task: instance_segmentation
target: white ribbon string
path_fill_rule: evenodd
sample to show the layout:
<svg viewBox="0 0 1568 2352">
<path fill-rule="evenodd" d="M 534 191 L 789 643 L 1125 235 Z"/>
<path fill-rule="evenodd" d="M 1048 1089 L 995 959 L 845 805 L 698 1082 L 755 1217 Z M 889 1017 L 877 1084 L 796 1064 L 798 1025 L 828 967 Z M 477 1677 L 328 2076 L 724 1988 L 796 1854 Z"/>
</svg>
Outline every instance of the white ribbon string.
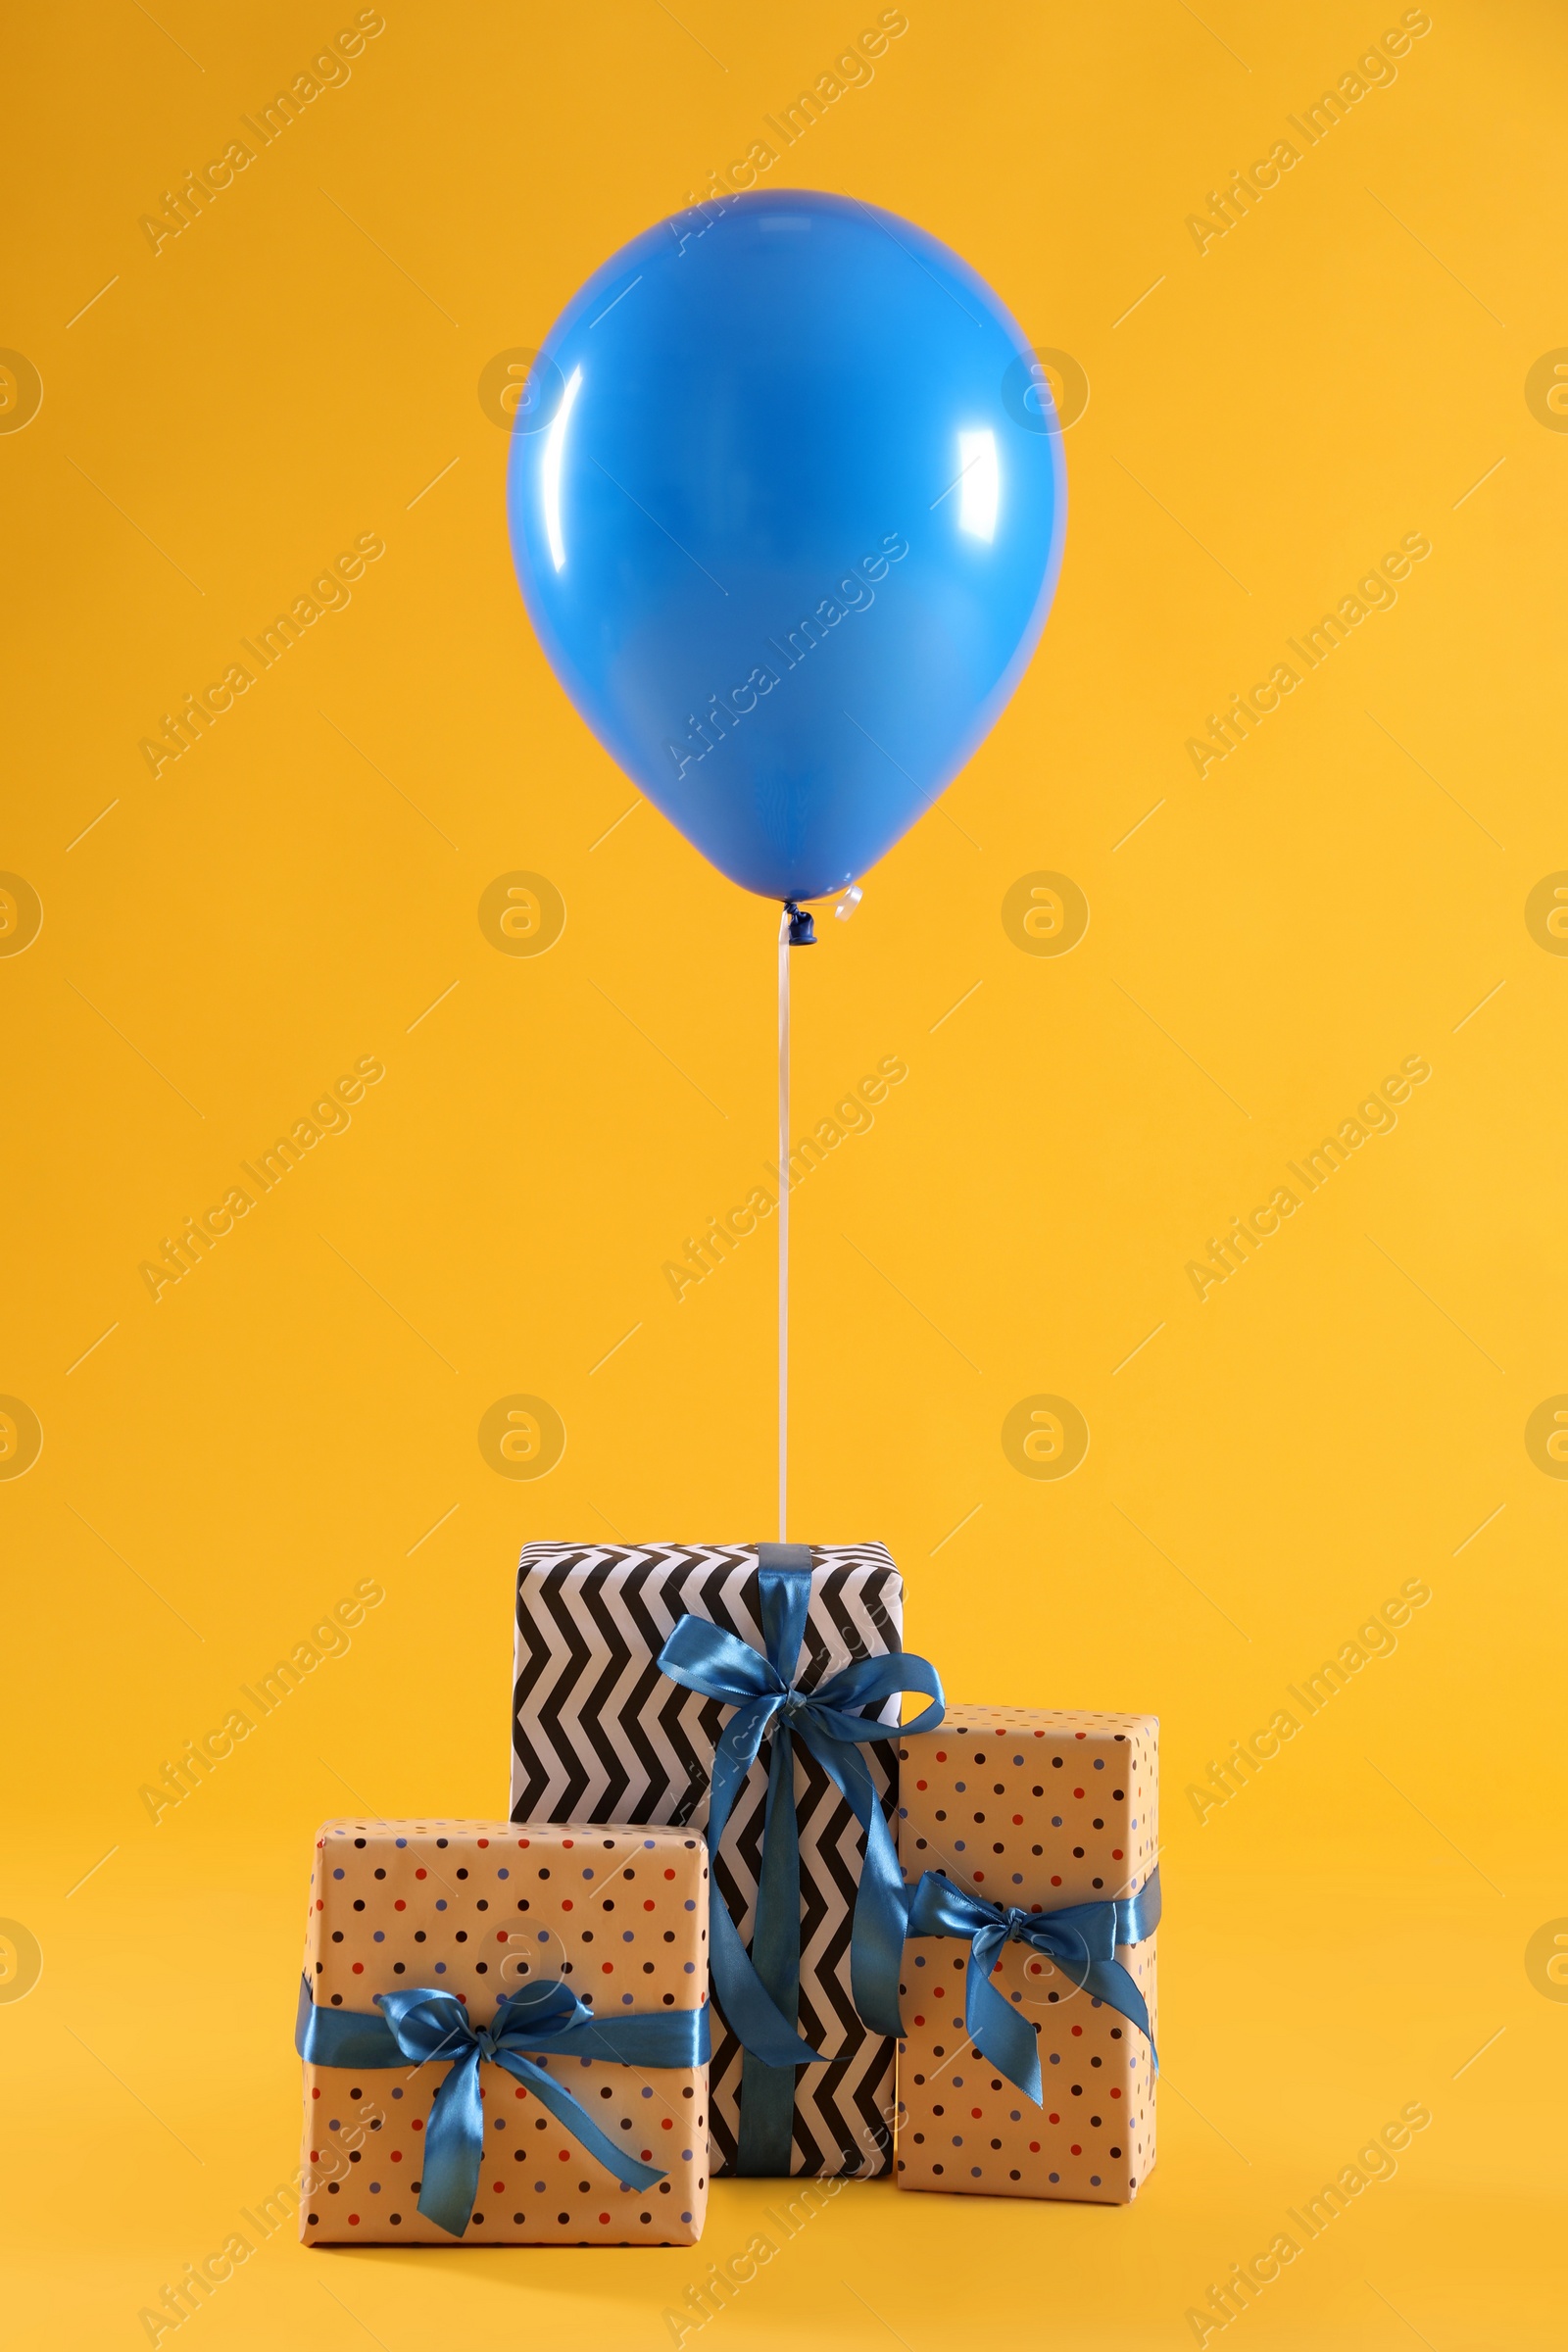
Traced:
<svg viewBox="0 0 1568 2352">
<path fill-rule="evenodd" d="M 788 1356 L 790 1125 L 790 913 L 786 907 L 781 919 L 778 950 L 778 1542 L 787 1543 L 788 1441 Z"/>
</svg>

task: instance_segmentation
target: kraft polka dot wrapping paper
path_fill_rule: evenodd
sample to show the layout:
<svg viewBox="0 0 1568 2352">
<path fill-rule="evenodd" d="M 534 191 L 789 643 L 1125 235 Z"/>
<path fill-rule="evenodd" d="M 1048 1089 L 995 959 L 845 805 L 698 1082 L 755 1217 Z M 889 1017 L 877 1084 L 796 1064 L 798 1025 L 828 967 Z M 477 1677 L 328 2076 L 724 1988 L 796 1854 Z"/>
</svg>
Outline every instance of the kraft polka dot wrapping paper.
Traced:
<svg viewBox="0 0 1568 2352">
<path fill-rule="evenodd" d="M 901 2189 L 1115 2203 L 1130 2202 L 1155 2161 L 1154 2077 L 1150 2041 L 1130 2020 L 1081 1990 L 1050 1960 L 1016 1939 L 1004 1944 L 993 1985 L 1035 2028 L 1045 2100 L 1039 2107 L 972 2045 L 964 2024 L 969 1946 L 957 1938 L 923 1936 L 906 1941 L 900 1978 L 906 2036 L 899 2045 L 896 2178 Z M 1002 1907 L 1052 1909 L 1133 1896 L 1149 1880 L 1157 1859 L 1157 1718 L 953 1704 L 943 1729 L 901 1742 L 900 1860 L 908 1886 L 930 1870 Z M 1157 2036 L 1155 1935 L 1115 1952 L 1144 1996 Z"/>
<path fill-rule="evenodd" d="M 506 1994 L 545 1978 L 562 1981 L 599 2017 L 700 2009 L 708 1994 L 709 1864 L 704 1841 L 689 1831 L 644 1827 L 331 1819 L 318 1833 L 311 1889 L 304 1976 L 317 2007 L 379 2017 L 374 1995 L 430 1986 L 460 1996 L 476 2028 L 488 2024 Z M 478 2195 L 461 2240 L 418 2212 L 422 2152 L 443 2063 L 353 2069 L 305 2063 L 302 2232 L 305 2244 L 694 2244 L 703 2230 L 710 2174 L 707 2067 L 654 2068 L 556 2055 L 538 2060 L 610 2138 L 665 2175 L 646 2190 L 623 2190 L 512 2074 L 489 2062 L 479 2068 L 485 2126 Z"/>
</svg>

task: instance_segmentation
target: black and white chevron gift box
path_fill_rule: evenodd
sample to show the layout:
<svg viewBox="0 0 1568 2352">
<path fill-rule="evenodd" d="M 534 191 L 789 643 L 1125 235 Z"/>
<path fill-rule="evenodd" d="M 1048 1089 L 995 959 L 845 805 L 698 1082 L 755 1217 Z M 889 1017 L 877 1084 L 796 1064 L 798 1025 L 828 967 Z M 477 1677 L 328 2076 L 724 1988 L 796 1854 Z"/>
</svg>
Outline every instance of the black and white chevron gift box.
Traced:
<svg viewBox="0 0 1568 2352">
<path fill-rule="evenodd" d="M 576 1545 L 536 1542 L 523 1547 L 519 1561 L 513 1746 L 512 1817 L 515 1821 L 707 1826 L 710 1771 L 727 1710 L 666 1680 L 655 1661 L 678 1618 L 697 1615 L 761 1649 L 756 1544 Z M 798 2176 L 869 2176 L 890 2170 L 896 2044 L 862 2026 L 851 1996 L 851 1932 L 862 1842 L 853 1813 L 813 1757 L 795 1744 L 802 1912 L 800 2029 L 807 2041 L 840 2056 L 798 2073 L 790 2171 Z M 858 1658 L 902 1650 L 902 1579 L 885 1547 L 867 1544 L 811 1547 L 810 1598 L 797 1685 L 808 1690 Z M 768 1779 L 759 1761 L 738 1797 L 714 1871 L 717 1891 L 750 1943 Z M 713 2172 L 735 2170 L 742 2054 L 739 2043 L 715 2012 L 710 2105 Z M 896 1813 L 896 1748 L 881 1740 L 860 1748 L 886 1815 Z M 887 1702 L 882 1719 L 899 1721 L 897 1696 Z"/>
</svg>

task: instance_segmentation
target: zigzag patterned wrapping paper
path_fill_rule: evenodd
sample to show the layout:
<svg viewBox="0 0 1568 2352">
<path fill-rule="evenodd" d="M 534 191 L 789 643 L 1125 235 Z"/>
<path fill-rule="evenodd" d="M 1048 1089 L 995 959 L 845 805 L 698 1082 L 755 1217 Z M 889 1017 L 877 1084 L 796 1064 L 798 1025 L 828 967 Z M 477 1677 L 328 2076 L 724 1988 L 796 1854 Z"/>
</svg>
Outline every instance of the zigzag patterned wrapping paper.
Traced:
<svg viewBox="0 0 1568 2352">
<path fill-rule="evenodd" d="M 512 1809 L 514 1819 L 707 1827 L 710 1765 L 728 1710 L 668 1682 L 655 1662 L 678 1617 L 696 1614 L 760 1649 L 757 1545 L 573 1545 L 541 1543 L 524 1545 L 519 1561 Z M 801 2032 L 834 2062 L 801 2069 L 795 2104 L 791 2172 L 817 2177 L 881 2174 L 890 2168 L 895 2044 L 860 2025 L 851 1994 L 850 1941 L 862 1846 L 855 1817 L 816 1762 L 796 1743 L 796 1800 L 800 1832 L 802 1909 Z M 885 1547 L 869 1544 L 812 1547 L 811 1593 L 798 1682 L 808 1690 L 858 1658 L 902 1650 L 902 1579 Z M 724 1899 L 748 1942 L 752 1934 L 766 1788 L 766 1743 L 736 1804 L 714 1871 L 715 1899 Z M 737 2140 L 742 2050 L 715 2008 L 710 2106 L 713 2173 L 733 2171 Z M 897 1804 L 896 1745 L 878 1740 L 860 1748 L 886 1814 Z M 897 1697 L 882 1718 L 898 1720 Z"/>
</svg>

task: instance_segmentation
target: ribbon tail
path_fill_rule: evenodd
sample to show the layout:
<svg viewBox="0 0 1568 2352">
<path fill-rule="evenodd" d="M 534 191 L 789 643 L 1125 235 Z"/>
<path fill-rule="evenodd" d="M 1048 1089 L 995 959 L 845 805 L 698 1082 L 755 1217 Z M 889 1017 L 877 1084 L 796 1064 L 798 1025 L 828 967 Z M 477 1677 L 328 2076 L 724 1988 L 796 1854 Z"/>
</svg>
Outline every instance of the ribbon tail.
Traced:
<svg viewBox="0 0 1568 2352">
<path fill-rule="evenodd" d="M 418 2211 L 457 2238 L 465 2234 L 473 2206 L 480 2177 L 483 2141 L 483 2113 L 479 2087 L 480 2054 L 475 2044 L 454 2060 L 435 2092 L 427 2122 Z"/>
<path fill-rule="evenodd" d="M 1043 2104 L 1043 2089 L 1036 2033 L 1028 2021 L 995 1989 L 990 1978 L 1006 1936 L 1001 1927 L 985 1927 L 972 1938 L 965 2000 L 965 2023 L 971 2038 L 980 2052 L 1038 2106 Z"/>
<path fill-rule="evenodd" d="M 807 1743 L 850 1804 L 865 1838 L 865 1854 L 856 1900 L 852 1933 L 852 1990 L 857 2012 L 870 2031 L 897 2038 L 903 2032 L 899 2003 L 899 1972 L 907 1924 L 907 1900 L 891 1835 L 866 1765 L 857 1748 L 807 1730 Z"/>
<path fill-rule="evenodd" d="M 1054 1936 L 1049 1949 L 1055 1964 L 1074 1985 L 1128 2018 L 1150 2040 L 1156 2073 L 1158 2069 L 1147 2005 L 1134 1978 L 1113 1955 L 1113 1942 L 1117 1931 L 1119 1904 L 1071 1906 L 1050 1917 Z"/>
<path fill-rule="evenodd" d="M 1122 1964 L 1113 1960 L 1091 1960 L 1079 1981 L 1092 1997 L 1115 2009 L 1137 2027 L 1149 2040 L 1155 2073 L 1158 2074 L 1158 2061 L 1146 2001 L 1136 1982 Z"/>
<path fill-rule="evenodd" d="M 773 1724 L 760 1867 L 752 1946 L 752 1963 L 765 1991 L 787 2021 L 797 2013 L 800 1970 L 800 1891 L 799 1836 L 795 1805 L 793 1741 L 787 1726 L 778 1718 Z"/>
<path fill-rule="evenodd" d="M 495 2061 L 525 2084 L 576 2142 L 623 2187 L 646 2189 L 666 2176 L 663 2171 L 630 2156 L 626 2149 L 611 2140 L 573 2095 L 553 2081 L 546 2070 L 521 2054 L 500 2047 Z M 474 2163 L 476 2184 L 479 2159 L 476 2152 Z"/>
</svg>

